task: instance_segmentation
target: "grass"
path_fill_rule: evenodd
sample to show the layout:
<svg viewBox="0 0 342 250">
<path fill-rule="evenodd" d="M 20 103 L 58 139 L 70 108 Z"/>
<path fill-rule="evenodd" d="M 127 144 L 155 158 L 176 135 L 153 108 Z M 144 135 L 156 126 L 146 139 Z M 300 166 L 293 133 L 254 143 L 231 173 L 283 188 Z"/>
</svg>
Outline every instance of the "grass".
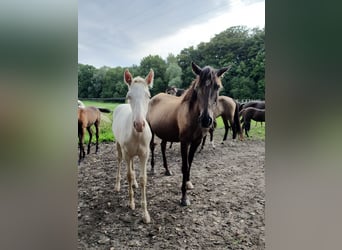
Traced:
<svg viewBox="0 0 342 250">
<path fill-rule="evenodd" d="M 99 142 L 113 142 L 114 140 L 114 136 L 112 130 L 112 129 L 113 112 L 109 113 L 101 113 L 100 133 L 99 134 Z M 83 102 L 85 106 L 94 106 L 104 108 L 106 108 L 112 111 L 120 104 L 118 103 L 99 102 L 91 101 L 81 101 Z M 92 141 L 95 142 L 95 127 L 93 126 L 92 125 L 93 137 Z M 87 132 L 86 133 L 84 142 L 88 144 L 89 138 L 89 136 Z"/>
<path fill-rule="evenodd" d="M 113 142 L 115 137 L 112 132 L 112 119 L 113 113 L 102 113 L 100 128 L 99 142 Z M 251 128 L 249 132 L 249 138 L 254 139 L 265 139 L 265 123 L 261 124 L 256 122 L 252 120 L 251 123 Z M 91 101 L 82 101 L 87 106 L 93 106 L 110 109 L 112 111 L 120 104 L 118 103 L 99 102 Z M 224 128 L 224 126 L 221 116 L 217 120 L 217 129 Z M 96 128 L 92 127 L 93 137 L 92 141 L 95 142 L 95 129 Z M 87 132 L 85 138 L 85 143 L 88 143 L 89 137 Z M 229 131 L 228 140 L 230 137 L 232 131 Z M 247 137 L 244 135 L 245 139 Z"/>
<path fill-rule="evenodd" d="M 249 138 L 254 139 L 260 139 L 264 140 L 265 138 L 265 122 L 261 124 L 259 121 L 258 123 L 253 120 L 251 120 L 251 128 L 249 132 L 248 131 L 249 137 Z M 224 125 L 221 117 L 219 117 L 216 119 L 217 125 L 217 129 L 221 129 L 222 127 L 222 137 L 224 133 Z M 227 140 L 230 138 L 231 138 L 232 132 L 233 131 L 229 130 Z M 247 139 L 244 132 L 243 132 L 245 139 Z"/>
</svg>

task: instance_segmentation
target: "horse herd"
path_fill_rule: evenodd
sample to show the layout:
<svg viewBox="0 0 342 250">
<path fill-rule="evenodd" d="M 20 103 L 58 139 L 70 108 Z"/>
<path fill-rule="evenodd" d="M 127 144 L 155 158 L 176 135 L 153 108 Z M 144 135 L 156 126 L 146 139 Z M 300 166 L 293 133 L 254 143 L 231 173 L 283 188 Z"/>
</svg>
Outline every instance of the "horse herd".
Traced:
<svg viewBox="0 0 342 250">
<path fill-rule="evenodd" d="M 167 142 L 180 142 L 183 175 L 181 189 L 182 194 L 180 203 L 183 207 L 191 204 L 186 191 L 194 188 L 190 180 L 191 165 L 197 148 L 202 144 L 201 149 L 203 148 L 207 134 L 209 133 L 213 144 L 213 134 L 217 117 L 221 116 L 225 126 L 224 142 L 227 138 L 228 128 L 232 128 L 233 140 L 239 133 L 239 139 L 243 140 L 243 127 L 247 137 L 251 119 L 258 121 L 265 121 L 265 102 L 254 102 L 242 104 L 227 96 L 219 96 L 219 92 L 222 87 L 221 78 L 231 67 L 226 67 L 215 69 L 209 66 L 201 67 L 192 62 L 191 64 L 192 70 L 196 76 L 188 89 L 184 90 L 173 88 L 166 89 L 166 93 L 160 93 L 150 98 L 149 89 L 153 87 L 154 73 L 152 68 L 146 78 L 138 77 L 134 78 L 127 68 L 124 73 L 124 81 L 128 87 L 128 92 L 126 96 L 126 103 L 118 105 L 113 114 L 112 130 L 116 140 L 118 166 L 116 177 L 115 191 L 120 191 L 121 169 L 121 163 L 124 159 L 127 164 L 127 172 L 129 196 L 129 207 L 135 210 L 134 193 L 133 187 L 138 187 L 133 166 L 133 157 L 138 156 L 140 163 L 139 182 L 141 190 L 141 196 L 142 218 L 145 223 L 149 223 L 151 219 L 147 209 L 146 194 L 147 170 L 146 170 L 148 158 L 151 151 L 151 172 L 154 173 L 154 162 L 155 136 L 161 139 L 161 148 L 165 175 L 172 175 L 168 167 L 165 153 Z M 111 112 L 107 109 L 86 107 L 79 100 L 78 110 L 79 164 L 85 155 L 83 144 L 85 129 L 87 129 L 90 136 L 87 153 L 89 154 L 92 134 L 90 128 L 94 123 L 96 130 L 96 153 L 98 149 L 98 140 L 100 117 L 100 112 Z"/>
</svg>

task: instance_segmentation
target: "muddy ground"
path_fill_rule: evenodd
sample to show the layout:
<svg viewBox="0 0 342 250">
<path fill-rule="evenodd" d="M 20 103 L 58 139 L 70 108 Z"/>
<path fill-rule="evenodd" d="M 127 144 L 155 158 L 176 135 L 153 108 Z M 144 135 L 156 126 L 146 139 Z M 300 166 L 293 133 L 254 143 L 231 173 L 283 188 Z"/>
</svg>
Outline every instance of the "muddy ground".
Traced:
<svg viewBox="0 0 342 250">
<path fill-rule="evenodd" d="M 151 217 L 151 224 L 144 224 L 141 218 L 140 189 L 135 189 L 136 210 L 132 211 L 128 207 L 128 190 L 125 164 L 122 170 L 121 192 L 114 192 L 115 176 L 117 164 L 115 143 L 102 143 L 98 155 L 94 154 L 95 146 L 79 167 L 78 200 L 78 249 L 265 249 L 265 224 L 264 219 L 265 197 L 265 141 L 257 139 L 248 139 L 234 142 L 230 139 L 223 145 L 219 143 L 222 139 L 222 131 L 216 129 L 214 138 L 216 142 L 215 150 L 208 142 L 202 152 L 195 155 L 191 170 L 191 180 L 195 188 L 187 192 L 192 205 L 183 208 L 178 204 L 181 197 L 180 183 L 182 179 L 180 150 L 179 143 L 174 143 L 172 148 L 167 150 L 167 157 L 173 176 L 164 176 L 160 148 L 156 146 L 156 176 L 148 174 L 147 195 L 148 210 Z M 139 176 L 139 168 L 136 164 L 136 175 Z"/>
</svg>

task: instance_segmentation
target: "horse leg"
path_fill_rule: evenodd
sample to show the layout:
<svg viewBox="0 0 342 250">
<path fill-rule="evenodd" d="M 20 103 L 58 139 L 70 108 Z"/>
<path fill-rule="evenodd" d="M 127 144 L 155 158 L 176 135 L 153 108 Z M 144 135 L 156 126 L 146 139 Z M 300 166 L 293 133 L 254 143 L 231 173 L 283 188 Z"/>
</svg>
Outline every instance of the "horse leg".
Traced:
<svg viewBox="0 0 342 250">
<path fill-rule="evenodd" d="M 89 139 L 87 153 L 88 155 L 90 153 L 90 149 L 92 137 L 92 132 L 90 127 L 87 127 L 87 130 L 89 134 Z"/>
<path fill-rule="evenodd" d="M 99 135 L 99 123 L 98 120 L 95 124 L 96 132 L 96 149 L 95 153 L 99 152 L 98 151 L 99 145 L 98 147 Z"/>
<path fill-rule="evenodd" d="M 168 168 L 166 157 L 166 147 L 167 141 L 162 140 L 161 145 L 161 147 L 163 162 L 165 170 L 165 175 L 167 176 L 171 176 L 172 174 L 170 170 Z"/>
<path fill-rule="evenodd" d="M 186 183 L 188 179 L 188 173 L 189 175 L 188 168 L 188 152 L 189 144 L 186 142 L 181 142 L 181 147 L 182 165 L 182 172 L 183 176 L 181 189 L 182 193 L 182 195 L 180 203 L 182 206 L 186 206 L 190 205 L 190 202 L 188 198 L 187 197 L 187 192 Z"/>
<path fill-rule="evenodd" d="M 246 118 L 244 122 L 245 133 L 247 137 L 249 137 L 248 132 L 250 129 L 251 122 L 249 119 L 248 122 Z"/>
<path fill-rule="evenodd" d="M 134 196 L 133 183 L 133 178 L 134 180 L 133 171 L 133 159 L 128 159 L 128 156 L 124 157 L 126 158 L 128 172 L 127 173 L 128 184 L 129 200 L 129 206 L 133 211 L 135 208 Z"/>
<path fill-rule="evenodd" d="M 120 187 L 121 175 L 120 175 L 122 159 L 122 153 L 120 144 L 118 142 L 116 143 L 117 149 L 117 153 L 118 167 L 116 177 L 115 191 L 119 192 L 120 191 Z"/>
<path fill-rule="evenodd" d="M 152 137 L 150 143 L 151 159 L 151 174 L 153 175 L 155 174 L 154 165 L 154 150 L 155 146 L 154 141 L 154 134 L 152 131 Z"/>
<path fill-rule="evenodd" d="M 202 140 L 199 140 L 191 143 L 189 152 L 188 157 L 189 164 L 188 169 L 187 181 L 186 185 L 188 190 L 189 190 L 193 189 L 193 185 L 190 180 L 190 172 L 191 166 L 194 156 L 195 153 L 201 141 Z"/>
<path fill-rule="evenodd" d="M 150 217 L 149 213 L 147 209 L 146 192 L 147 176 L 146 169 L 147 165 L 148 157 L 149 152 L 147 150 L 146 154 L 139 156 L 140 160 L 140 177 L 141 197 L 141 206 L 143 210 L 142 216 L 143 218 L 144 223 L 150 223 L 151 220 Z"/>
<path fill-rule="evenodd" d="M 205 143 L 207 135 L 205 135 L 202 140 L 201 149 L 200 147 L 199 153 L 203 150 Z"/>
<path fill-rule="evenodd" d="M 169 150 L 170 148 L 171 150 L 173 142 L 170 142 Z"/>
<path fill-rule="evenodd" d="M 139 186 L 137 182 L 134 168 L 133 161 L 132 162 L 132 170 L 133 180 L 133 184 L 132 184 L 134 188 L 138 188 L 138 186 Z"/>
<path fill-rule="evenodd" d="M 83 132 L 82 127 L 79 126 L 78 129 L 79 146 L 79 157 L 78 164 L 80 164 L 82 158 L 82 154 L 84 150 L 83 146 L 83 142 L 82 137 L 83 139 L 82 132 Z"/>
<path fill-rule="evenodd" d="M 84 143 L 85 130 L 87 129 L 84 127 L 81 128 L 81 132 L 80 147 L 80 158 L 81 158 L 80 160 L 85 158 L 85 154 Z"/>
<path fill-rule="evenodd" d="M 210 141 L 212 145 L 213 148 L 215 148 L 215 145 L 213 139 L 214 128 L 210 128 L 209 131 L 210 137 Z"/>
<path fill-rule="evenodd" d="M 223 142 L 226 141 L 228 133 L 229 127 L 229 125 L 227 119 L 226 119 L 222 117 L 222 120 L 224 124 L 225 129 L 225 133 L 223 139 L 221 143 L 225 143 Z M 233 137 L 234 135 L 234 131 L 232 128 L 233 132 Z"/>
</svg>

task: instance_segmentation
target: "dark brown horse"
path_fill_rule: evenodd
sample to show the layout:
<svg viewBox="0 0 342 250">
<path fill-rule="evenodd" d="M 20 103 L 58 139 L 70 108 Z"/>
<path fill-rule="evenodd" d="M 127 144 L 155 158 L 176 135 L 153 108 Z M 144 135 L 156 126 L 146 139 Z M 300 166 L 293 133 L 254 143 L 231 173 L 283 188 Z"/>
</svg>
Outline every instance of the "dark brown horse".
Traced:
<svg viewBox="0 0 342 250">
<path fill-rule="evenodd" d="M 214 107 L 217 101 L 219 90 L 222 86 L 220 77 L 230 68 L 226 67 L 216 70 L 209 66 L 201 68 L 192 62 L 191 66 L 193 71 L 197 76 L 191 85 L 182 96 L 178 97 L 162 93 L 155 96 L 150 100 L 147 116 L 147 120 L 150 126 L 152 133 L 152 139 L 150 144 L 152 155 L 151 159 L 152 173 L 154 172 L 154 135 L 156 135 L 162 140 L 161 144 L 164 166 L 167 175 L 171 173 L 168 169 L 165 154 L 166 142 L 181 142 L 182 171 L 183 177 L 181 190 L 182 192 L 181 205 L 185 206 L 191 204 L 187 196 L 186 190 L 193 188 L 190 179 L 190 170 L 194 155 L 204 136 L 206 135 L 214 120 Z"/>
<path fill-rule="evenodd" d="M 249 101 L 251 102 L 241 103 L 240 103 L 239 107 L 239 111 L 241 111 L 241 110 L 249 107 L 253 107 L 259 109 L 265 109 L 265 101 Z"/>
<path fill-rule="evenodd" d="M 243 109 L 239 112 L 239 116 L 242 116 L 241 122 L 243 123 L 242 128 L 245 129 L 245 133 L 247 137 L 249 137 L 248 132 L 250 129 L 250 124 L 251 120 L 253 120 L 257 122 L 265 122 L 265 109 L 258 109 L 253 107 L 250 107 Z"/>
<path fill-rule="evenodd" d="M 239 104 L 239 111 L 241 111 L 241 110 L 249 107 L 253 107 L 259 109 L 265 109 L 265 101 L 250 101 L 248 102 Z M 260 122 L 261 126 L 263 122 Z"/>
<path fill-rule="evenodd" d="M 236 139 L 237 134 L 239 134 L 240 141 L 241 140 L 243 140 L 243 135 L 241 125 L 239 118 L 239 108 L 237 102 L 233 99 L 229 97 L 225 96 L 218 96 L 217 106 L 214 112 L 216 118 L 221 116 L 223 122 L 225 127 L 225 133 L 222 142 L 226 141 L 228 133 L 229 128 L 232 128 L 232 139 Z M 216 126 L 212 126 L 209 131 L 210 137 L 210 143 L 211 141 L 213 147 L 215 147 L 213 141 L 213 134 L 215 127 Z M 205 143 L 206 137 L 207 136 L 205 136 L 202 141 L 201 150 L 203 149 Z"/>
<path fill-rule="evenodd" d="M 86 158 L 85 157 L 85 153 L 84 146 L 83 146 L 85 132 L 86 128 L 89 134 L 89 139 L 87 153 L 88 155 L 90 152 L 90 148 L 92 137 L 92 135 L 91 126 L 94 125 L 96 130 L 96 154 L 98 151 L 98 147 L 99 129 L 101 117 L 101 112 L 108 113 L 112 112 L 109 109 L 93 107 L 93 106 L 86 107 L 84 106 L 79 106 L 78 109 L 78 126 L 79 150 L 79 159 L 78 163 L 80 163 L 82 159 Z"/>
</svg>

